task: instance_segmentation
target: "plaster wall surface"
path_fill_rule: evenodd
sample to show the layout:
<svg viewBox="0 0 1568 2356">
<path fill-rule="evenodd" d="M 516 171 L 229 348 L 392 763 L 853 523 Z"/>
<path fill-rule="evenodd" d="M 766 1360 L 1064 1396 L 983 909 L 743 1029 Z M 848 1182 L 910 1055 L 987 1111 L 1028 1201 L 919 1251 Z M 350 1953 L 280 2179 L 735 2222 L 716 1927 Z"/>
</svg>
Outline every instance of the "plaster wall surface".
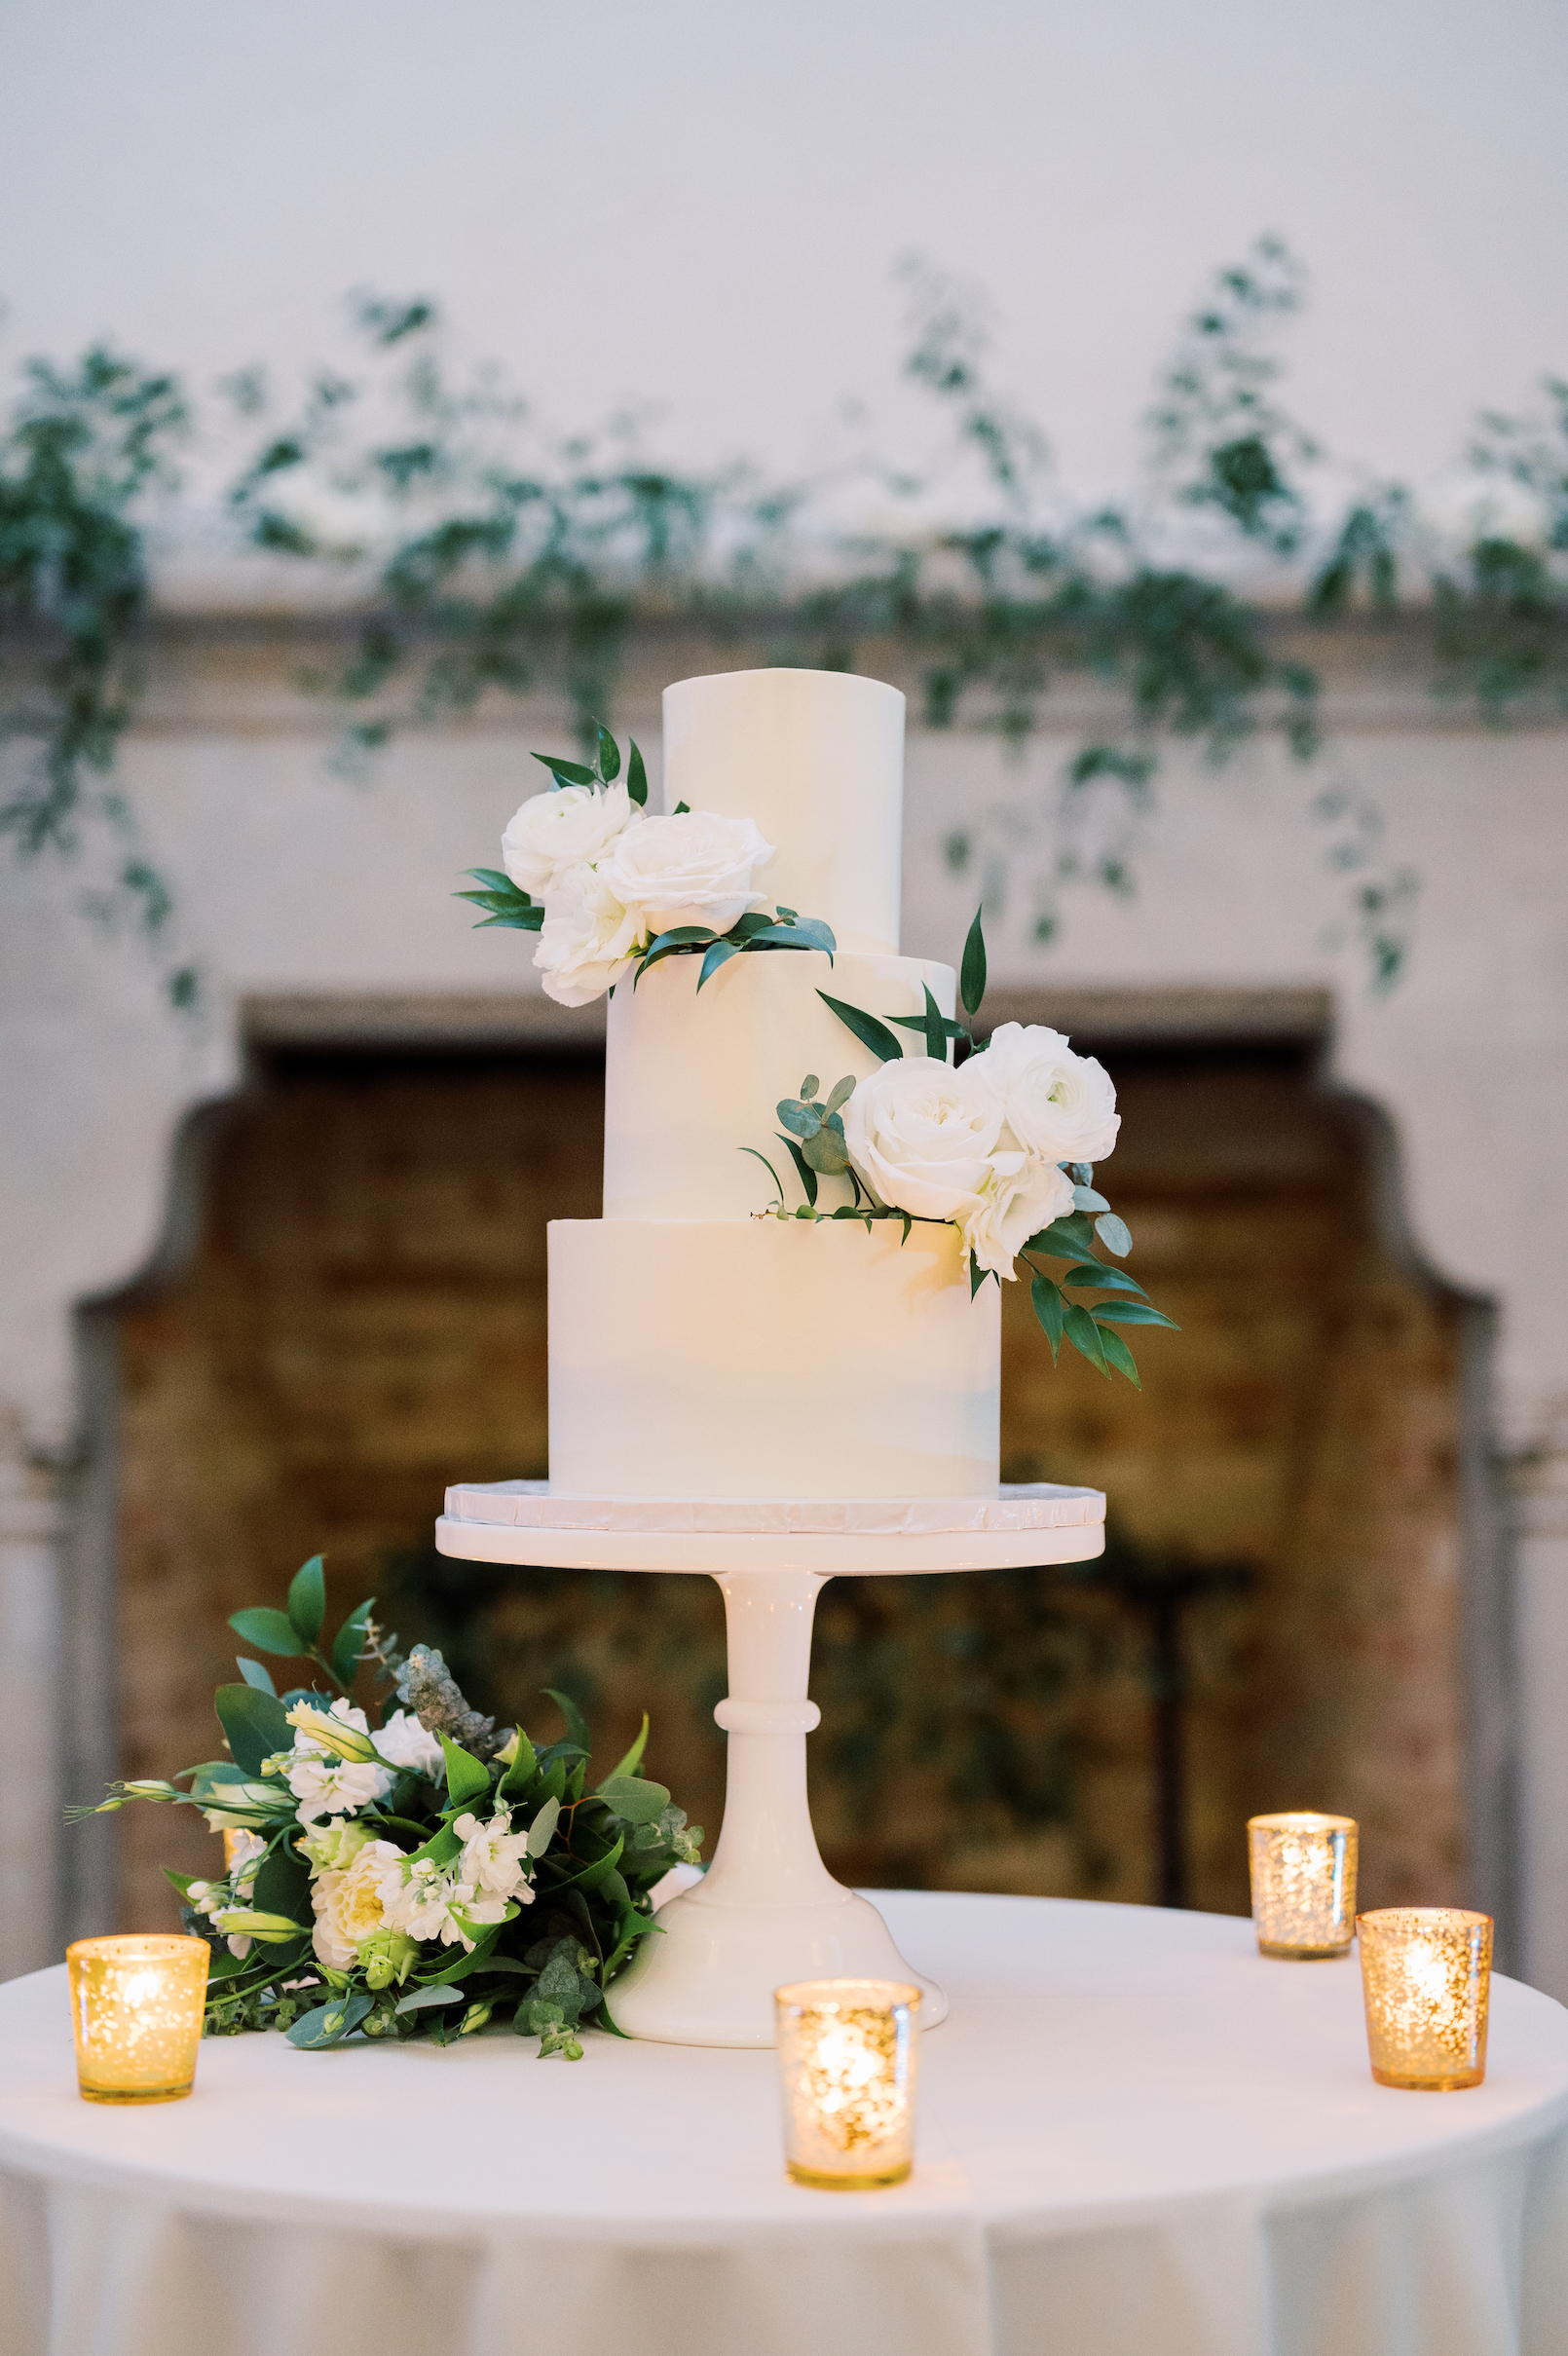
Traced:
<svg viewBox="0 0 1568 2356">
<path fill-rule="evenodd" d="M 1560 1182 L 1568 1138 L 1568 729 L 1549 725 L 1491 734 L 1414 692 L 1404 669 L 1350 638 L 1327 653 L 1329 750 L 1307 771 L 1259 747 L 1216 772 L 1173 754 L 1138 849 L 1138 896 L 1071 893 L 1058 941 L 1037 945 L 1032 879 L 1051 854 L 1045 808 L 1096 705 L 1070 703 L 1019 763 L 976 732 L 911 733 L 906 806 L 904 948 L 951 959 L 985 884 L 993 988 L 1067 1006 L 1094 991 L 1191 1008 L 1217 991 L 1231 1007 L 1307 990 L 1332 998 L 1332 1075 L 1384 1109 L 1399 1139 L 1398 1191 L 1414 1247 L 1441 1276 L 1499 1304 L 1493 1409 L 1499 1466 L 1516 1493 L 1517 1704 L 1526 1968 L 1543 1987 L 1568 1989 L 1568 1253 Z M 1 1531 L 15 1679 L 51 1702 L 68 1670 L 70 1611 L 90 1589 L 71 1563 L 67 1492 L 93 1472 L 70 1466 L 83 1427 L 74 1312 L 168 1250 L 173 1141 L 189 1109 L 239 1083 L 244 1020 L 343 1023 L 346 1001 L 385 1024 L 390 1002 L 451 1035 L 592 1036 L 596 1014 L 563 1015 L 536 988 L 524 936 L 474 931 L 454 892 L 468 865 L 492 860 L 504 818 L 542 779 L 525 754 L 570 743 L 566 715 L 546 701 L 395 744 L 373 783 L 354 786 L 328 773 L 329 719 L 296 689 L 298 639 L 236 626 L 169 630 L 158 650 L 151 694 L 121 767 L 152 854 L 173 881 L 209 993 L 199 1025 L 171 1021 L 135 944 L 97 937 L 78 914 L 85 873 L 46 862 L 0 865 L 0 1424 L 11 1437 Z M 1339 779 L 1373 799 L 1382 815 L 1383 854 L 1420 876 L 1412 958 L 1396 991 L 1377 996 L 1345 922 L 1346 879 L 1324 865 L 1332 831 L 1311 813 L 1313 795 Z M 54 1955 L 56 1848 L 49 1802 L 0 1841 L 2 1966 L 22 1969 Z M 639 736 L 656 777 L 661 681 L 744 657 L 652 644 L 638 649 L 616 721 Z M 947 845 L 961 830 L 973 845 L 965 872 L 954 872 Z M 62 1709 L 41 1702 L 40 1759 Z"/>
</svg>

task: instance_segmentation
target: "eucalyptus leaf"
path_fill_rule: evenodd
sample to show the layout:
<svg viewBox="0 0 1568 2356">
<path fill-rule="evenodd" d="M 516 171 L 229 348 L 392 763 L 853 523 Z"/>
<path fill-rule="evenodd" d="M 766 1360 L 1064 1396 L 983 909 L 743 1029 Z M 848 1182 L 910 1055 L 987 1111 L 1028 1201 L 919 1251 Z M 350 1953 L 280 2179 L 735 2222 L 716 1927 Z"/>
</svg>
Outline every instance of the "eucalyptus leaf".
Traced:
<svg viewBox="0 0 1568 2356">
<path fill-rule="evenodd" d="M 803 1141 L 815 1137 L 822 1124 L 822 1116 L 811 1103 L 784 1099 L 776 1106 L 777 1116 L 786 1129 Z"/>
<path fill-rule="evenodd" d="M 315 2050 L 339 2042 L 354 2031 L 372 2008 L 373 1998 L 361 1991 L 336 1994 L 325 2003 L 303 2015 L 286 2033 L 288 2041 L 300 2049 Z"/>
<path fill-rule="evenodd" d="M 527 1854 L 535 1858 L 542 1855 L 554 1835 L 561 1812 L 561 1802 L 551 1797 L 539 1811 L 527 1833 Z"/>
<path fill-rule="evenodd" d="M 836 1083 L 827 1101 L 826 1112 L 829 1116 L 839 1113 L 853 1093 L 856 1083 L 853 1075 L 846 1075 Z"/>
<path fill-rule="evenodd" d="M 615 1814 L 629 1822 L 640 1824 L 656 1822 L 670 1803 L 670 1794 L 667 1788 L 649 1779 L 628 1775 L 616 1775 L 599 1786 L 597 1794 Z"/>
<path fill-rule="evenodd" d="M 805 1140 L 802 1149 L 803 1159 L 813 1169 L 824 1176 L 843 1176 L 849 1169 L 849 1160 L 840 1125 L 836 1116 L 831 1122 L 823 1124 L 816 1133 Z"/>
<path fill-rule="evenodd" d="M 429 1984 L 415 1987 L 400 1999 L 395 2007 L 396 2013 L 403 2014 L 434 2006 L 448 2006 L 462 2003 L 466 2001 L 461 1991 L 447 1986 Z"/>
<path fill-rule="evenodd" d="M 1086 1214 L 1108 1213 L 1110 1208 L 1105 1198 L 1087 1185 L 1080 1184 L 1074 1187 L 1073 1196 L 1074 1210 Z"/>
<path fill-rule="evenodd" d="M 807 1073 L 803 1079 L 799 1095 L 803 1102 L 814 1103 L 820 1083 L 816 1073 Z"/>
<path fill-rule="evenodd" d="M 1108 1213 L 1095 1221 L 1095 1232 L 1104 1248 L 1119 1256 L 1124 1256 L 1132 1248 L 1132 1236 L 1125 1222 L 1116 1215 Z"/>
</svg>

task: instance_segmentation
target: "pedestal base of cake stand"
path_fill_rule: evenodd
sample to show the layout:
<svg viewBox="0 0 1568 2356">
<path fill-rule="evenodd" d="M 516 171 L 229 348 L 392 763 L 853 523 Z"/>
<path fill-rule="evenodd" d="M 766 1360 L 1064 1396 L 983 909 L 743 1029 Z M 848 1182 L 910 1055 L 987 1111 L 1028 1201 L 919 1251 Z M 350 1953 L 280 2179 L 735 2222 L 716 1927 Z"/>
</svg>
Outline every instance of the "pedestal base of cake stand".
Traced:
<svg viewBox="0 0 1568 2356">
<path fill-rule="evenodd" d="M 726 1597 L 729 1692 L 714 1712 L 728 1737 L 726 1808 L 716 1856 L 701 1883 L 658 1909 L 659 1937 L 648 1939 L 615 1986 L 612 2006 L 617 2026 L 633 2037 L 677 2043 L 756 2047 L 774 2043 L 773 1990 L 789 1980 L 856 1977 L 913 1981 L 924 1990 L 923 2025 L 934 2026 L 948 2011 L 945 1994 L 904 1960 L 874 1904 L 835 1883 L 819 1856 L 807 1802 L 805 1738 L 821 1719 L 807 1693 L 814 1602 L 829 1578 L 1027 1567 L 1089 1559 L 1103 1552 L 1103 1495 L 1038 1485 L 1001 1489 L 996 1499 L 842 1502 L 614 1500 L 564 1497 L 544 1483 L 505 1482 L 454 1488 L 436 1530 L 437 1550 L 451 1556 L 504 1564 L 712 1575 Z"/>
</svg>

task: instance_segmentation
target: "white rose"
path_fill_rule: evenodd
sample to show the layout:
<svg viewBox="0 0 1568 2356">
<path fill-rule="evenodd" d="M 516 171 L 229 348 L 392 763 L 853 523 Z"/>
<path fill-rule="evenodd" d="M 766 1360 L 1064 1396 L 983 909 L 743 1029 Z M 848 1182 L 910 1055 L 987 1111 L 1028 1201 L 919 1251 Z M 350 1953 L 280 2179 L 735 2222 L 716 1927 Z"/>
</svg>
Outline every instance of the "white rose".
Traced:
<svg viewBox="0 0 1568 2356">
<path fill-rule="evenodd" d="M 959 1218 L 977 1197 L 987 1178 L 1001 1125 L 1002 1109 L 991 1091 L 973 1077 L 980 1057 L 956 1070 L 931 1057 L 907 1057 L 884 1064 L 877 1073 L 858 1083 L 842 1111 L 847 1150 L 859 1176 L 880 1202 L 929 1219 Z"/>
<path fill-rule="evenodd" d="M 312 1898 L 317 1919 L 312 1942 L 318 1962 L 341 1971 L 355 1963 L 359 1942 L 385 1927 L 386 1918 L 383 1889 L 392 1867 L 402 1868 L 402 1854 L 391 1842 L 366 1842 L 346 1870 L 321 1872 L 313 1884 Z"/>
<path fill-rule="evenodd" d="M 445 1771 L 444 1754 L 436 1738 L 426 1729 L 415 1713 L 400 1709 L 390 1717 L 373 1737 L 379 1755 L 395 1767 L 424 1775 L 434 1780 L 443 1779 Z"/>
<path fill-rule="evenodd" d="M 1003 1279 L 1013 1279 L 1015 1256 L 1030 1236 L 1072 1209 L 1073 1184 L 1056 1163 L 1021 1153 L 994 1155 L 990 1171 L 971 1205 L 958 1218 L 962 1239 L 981 1269 L 994 1272 Z"/>
<path fill-rule="evenodd" d="M 533 963 L 544 973 L 544 991 L 562 1005 L 579 1006 L 603 996 L 628 971 L 643 923 L 639 913 L 624 906 L 606 883 L 602 871 L 582 867 L 547 904 Z"/>
<path fill-rule="evenodd" d="M 621 836 L 644 818 L 642 810 L 630 801 L 624 784 L 616 783 L 603 789 L 576 785 L 541 793 L 523 803 L 505 828 L 502 841 L 502 861 L 512 881 L 524 892 L 545 896 L 561 890 L 578 868 L 595 866 Z"/>
<path fill-rule="evenodd" d="M 1004 1105 L 1006 1125 L 1022 1150 L 1055 1162 L 1100 1162 L 1112 1152 L 1119 1128 L 1113 1082 L 1097 1060 L 1072 1053 L 1065 1037 L 1044 1027 L 1004 1024 L 993 1032 L 986 1049 L 965 1067 L 977 1070 Z"/>
<path fill-rule="evenodd" d="M 751 890 L 752 871 L 775 855 L 752 820 L 729 818 L 701 810 L 650 819 L 634 832 L 622 836 L 599 871 L 607 886 L 626 909 L 638 912 L 648 939 L 678 926 L 703 925 L 722 935 L 744 914 L 765 905 L 765 895 Z"/>
</svg>

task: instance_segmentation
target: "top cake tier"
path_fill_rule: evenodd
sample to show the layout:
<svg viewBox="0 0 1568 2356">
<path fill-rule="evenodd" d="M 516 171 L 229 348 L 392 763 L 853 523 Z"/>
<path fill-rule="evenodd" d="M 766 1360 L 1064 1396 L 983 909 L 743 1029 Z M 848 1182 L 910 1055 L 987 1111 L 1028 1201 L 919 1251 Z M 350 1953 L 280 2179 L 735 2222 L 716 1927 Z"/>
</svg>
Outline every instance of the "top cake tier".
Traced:
<svg viewBox="0 0 1568 2356">
<path fill-rule="evenodd" d="M 673 684 L 663 692 L 665 809 L 687 806 L 754 821 L 776 854 L 757 875 L 756 888 L 802 915 L 826 920 L 843 950 L 896 954 L 900 921 L 904 695 L 884 683 L 838 672 L 765 668 L 698 677 Z"/>
</svg>

